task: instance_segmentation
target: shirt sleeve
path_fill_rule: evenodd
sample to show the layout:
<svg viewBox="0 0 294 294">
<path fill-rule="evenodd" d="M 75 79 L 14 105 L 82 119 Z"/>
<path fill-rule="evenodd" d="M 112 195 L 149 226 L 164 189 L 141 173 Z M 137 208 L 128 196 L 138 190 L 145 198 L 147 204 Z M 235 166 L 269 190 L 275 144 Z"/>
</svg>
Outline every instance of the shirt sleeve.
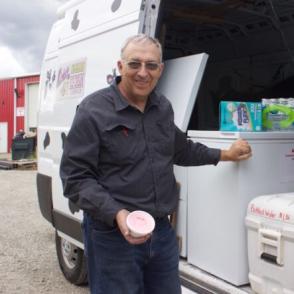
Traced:
<svg viewBox="0 0 294 294">
<path fill-rule="evenodd" d="M 191 166 L 208 165 L 210 164 L 217 165 L 220 160 L 221 151 L 220 149 L 212 148 L 197 142 L 193 142 L 193 141 L 187 138 L 186 134 L 182 132 L 179 128 L 175 126 L 176 130 L 175 131 L 175 147 L 174 164 L 182 166 Z"/>
<path fill-rule="evenodd" d="M 81 209 L 87 212 L 102 221 L 112 226 L 116 215 L 119 210 L 123 209 L 122 205 L 113 199 L 107 189 L 102 186 L 99 182 L 98 171 L 99 159 L 100 141 L 98 129 L 89 112 L 81 105 L 78 109 L 71 128 L 65 141 L 63 153 L 60 166 L 60 176 L 62 181 L 64 196 L 68 198 L 73 202 Z"/>
</svg>

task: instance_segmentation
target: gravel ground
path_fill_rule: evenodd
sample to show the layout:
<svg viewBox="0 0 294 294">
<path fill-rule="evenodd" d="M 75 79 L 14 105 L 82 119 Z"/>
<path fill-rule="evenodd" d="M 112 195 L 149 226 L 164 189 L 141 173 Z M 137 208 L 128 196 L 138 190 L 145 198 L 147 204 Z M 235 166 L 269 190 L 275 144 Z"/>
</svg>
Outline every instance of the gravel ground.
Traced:
<svg viewBox="0 0 294 294">
<path fill-rule="evenodd" d="M 58 262 L 55 249 L 55 233 L 53 228 L 50 223 L 43 218 L 39 209 L 36 188 L 36 171 L 16 170 L 8 171 L 0 170 L 0 268 L 0 294 L 40 294 L 44 293 L 65 294 L 84 294 L 89 293 L 88 287 L 78 287 L 71 284 L 64 278 L 59 268 Z M 183 294 L 193 293 L 186 289 L 183 289 Z"/>
<path fill-rule="evenodd" d="M 76 294 L 84 294 L 89 292 L 87 287 L 77 287 L 67 282 L 60 271 L 55 250 L 55 234 L 51 225 L 42 216 L 39 209 L 35 183 L 36 171 L 24 171 L 16 170 L 8 171 L 0 170 L 0 260 L 0 293 L 11 294 L 36 294 L 44 293 L 65 294 L 69 293 Z"/>
</svg>

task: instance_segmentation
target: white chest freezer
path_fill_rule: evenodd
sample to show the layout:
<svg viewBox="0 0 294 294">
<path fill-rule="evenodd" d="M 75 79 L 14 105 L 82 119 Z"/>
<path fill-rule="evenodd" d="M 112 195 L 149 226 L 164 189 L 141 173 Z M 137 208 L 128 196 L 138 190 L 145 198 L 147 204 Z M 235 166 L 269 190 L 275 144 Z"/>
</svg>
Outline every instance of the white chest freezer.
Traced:
<svg viewBox="0 0 294 294">
<path fill-rule="evenodd" d="M 197 141 L 211 147 L 226 149 L 238 138 L 244 138 L 250 143 L 254 156 L 248 160 L 237 163 L 227 162 L 221 162 L 216 166 L 188 167 L 187 178 L 188 191 L 187 196 L 187 256 L 188 262 L 235 285 L 241 285 L 249 282 L 248 277 L 247 243 L 246 236 L 245 217 L 249 201 L 260 195 L 294 191 L 294 133 L 287 132 L 227 133 L 208 131 L 189 131 L 188 134 L 193 141 Z"/>
<path fill-rule="evenodd" d="M 254 291 L 259 294 L 294 294 L 294 282 L 293 278 L 294 266 L 294 193 L 279 194 L 260 196 L 252 200 L 249 204 L 246 218 L 246 222 L 248 234 L 248 241 L 249 277 L 251 286 Z"/>
</svg>

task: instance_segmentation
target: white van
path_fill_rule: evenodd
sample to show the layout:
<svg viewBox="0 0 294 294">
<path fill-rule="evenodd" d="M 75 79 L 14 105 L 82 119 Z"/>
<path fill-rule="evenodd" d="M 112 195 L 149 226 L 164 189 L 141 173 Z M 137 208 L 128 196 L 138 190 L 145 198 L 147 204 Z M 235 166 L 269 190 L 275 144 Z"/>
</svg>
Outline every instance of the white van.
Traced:
<svg viewBox="0 0 294 294">
<path fill-rule="evenodd" d="M 174 107 L 176 124 L 194 139 L 205 138 L 204 142 L 213 146 L 226 146 L 233 140 L 242 136 L 249 139 L 251 135 L 242 135 L 238 133 L 222 134 L 215 131 L 219 129 L 219 118 L 218 107 L 220 100 L 259 101 L 263 98 L 294 97 L 294 0 L 71 0 L 58 10 L 58 18 L 51 30 L 42 67 L 40 86 L 40 105 L 38 123 L 38 165 L 37 184 L 39 203 L 42 214 L 53 226 L 56 232 L 56 248 L 61 269 L 67 279 L 77 285 L 85 283 L 87 276 L 83 251 L 83 241 L 81 227 L 82 212 L 63 195 L 61 181 L 59 177 L 59 167 L 64 141 L 72 122 L 76 109 L 83 98 L 89 94 L 110 84 L 117 73 L 116 62 L 120 57 L 120 47 L 128 36 L 143 33 L 159 38 L 163 46 L 165 71 L 158 87 L 171 101 Z M 249 161 L 239 170 L 237 165 L 230 164 L 213 167 L 217 174 L 210 168 L 175 168 L 176 176 L 181 187 L 177 229 L 181 251 L 180 271 L 183 285 L 200 293 L 249 293 L 245 229 L 243 221 L 247 203 L 259 193 L 294 191 L 294 177 L 290 176 L 284 181 L 272 180 L 281 177 L 279 168 L 270 177 L 266 174 L 272 167 L 262 164 L 252 165 Z M 225 198 L 226 208 L 216 205 L 207 206 L 204 202 L 196 203 L 199 213 L 192 206 L 199 193 L 209 194 L 203 185 L 212 189 L 216 199 L 222 199 L 218 192 L 215 178 L 219 178 L 238 193 L 237 198 Z M 274 166 L 280 166 L 279 145 L 285 146 L 281 153 L 294 152 L 294 133 L 278 135 L 278 142 L 263 161 L 272 160 Z M 261 154 L 274 140 L 266 134 L 254 134 L 253 139 L 257 142 L 255 151 Z M 246 192 L 249 196 L 245 199 L 236 187 L 239 176 L 252 174 L 252 178 L 248 177 Z M 206 268 L 204 260 L 198 261 L 196 254 L 206 247 L 207 265 L 218 259 L 217 271 L 213 270 L 214 265 Z M 222 236 L 216 239 L 217 232 L 212 231 L 211 225 L 217 227 L 218 223 L 223 225 Z M 294 171 L 293 160 L 286 163 L 285 178 Z M 257 179 L 262 184 L 260 189 L 248 182 Z M 279 184 L 271 186 L 270 191 L 264 188 L 266 181 Z M 241 213 L 235 213 L 234 208 L 227 210 L 230 203 L 237 206 Z M 235 249 L 225 248 L 228 237 Z M 204 246 L 198 246 L 197 239 L 205 241 Z M 243 199 L 241 208 L 235 201 Z M 230 265 L 239 260 L 238 266 Z M 199 180 L 193 180 L 196 173 Z M 226 219 L 227 223 L 222 224 L 222 219 Z M 195 238 L 194 232 L 201 234 Z M 202 228 L 196 227 L 201 222 Z M 240 276 L 233 277 L 234 272 Z M 229 236 L 235 239 L 232 243 Z"/>
</svg>

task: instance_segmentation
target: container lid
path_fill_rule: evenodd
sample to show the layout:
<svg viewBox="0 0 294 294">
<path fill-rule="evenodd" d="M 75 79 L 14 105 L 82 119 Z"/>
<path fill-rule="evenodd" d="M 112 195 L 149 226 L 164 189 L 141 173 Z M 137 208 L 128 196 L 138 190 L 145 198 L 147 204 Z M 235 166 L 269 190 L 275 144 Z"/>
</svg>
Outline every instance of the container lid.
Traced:
<svg viewBox="0 0 294 294">
<path fill-rule="evenodd" d="M 260 196 L 254 199 L 249 203 L 247 211 L 247 215 L 253 215 L 261 218 L 270 219 L 270 220 L 294 224 L 294 192 L 292 193 L 287 193 L 267 195 Z"/>
<path fill-rule="evenodd" d="M 186 132 L 187 130 L 190 119 L 196 99 L 200 84 L 202 79 L 208 56 L 206 53 L 199 54 L 168 60 L 164 62 L 165 66 L 162 76 L 157 87 L 158 91 L 164 95 L 171 101 L 175 116 L 175 123 L 182 131 Z"/>
<path fill-rule="evenodd" d="M 220 131 L 213 131 L 189 130 L 188 132 L 188 136 L 191 137 L 209 139 L 236 140 L 234 139 L 242 138 L 248 140 L 265 141 L 269 142 L 270 141 L 276 142 L 276 140 L 287 141 L 292 140 L 290 141 L 294 140 L 294 132 L 286 131 L 275 131 L 271 132 L 267 131 L 251 132 L 232 132 L 226 131 L 228 132 Z"/>
</svg>

